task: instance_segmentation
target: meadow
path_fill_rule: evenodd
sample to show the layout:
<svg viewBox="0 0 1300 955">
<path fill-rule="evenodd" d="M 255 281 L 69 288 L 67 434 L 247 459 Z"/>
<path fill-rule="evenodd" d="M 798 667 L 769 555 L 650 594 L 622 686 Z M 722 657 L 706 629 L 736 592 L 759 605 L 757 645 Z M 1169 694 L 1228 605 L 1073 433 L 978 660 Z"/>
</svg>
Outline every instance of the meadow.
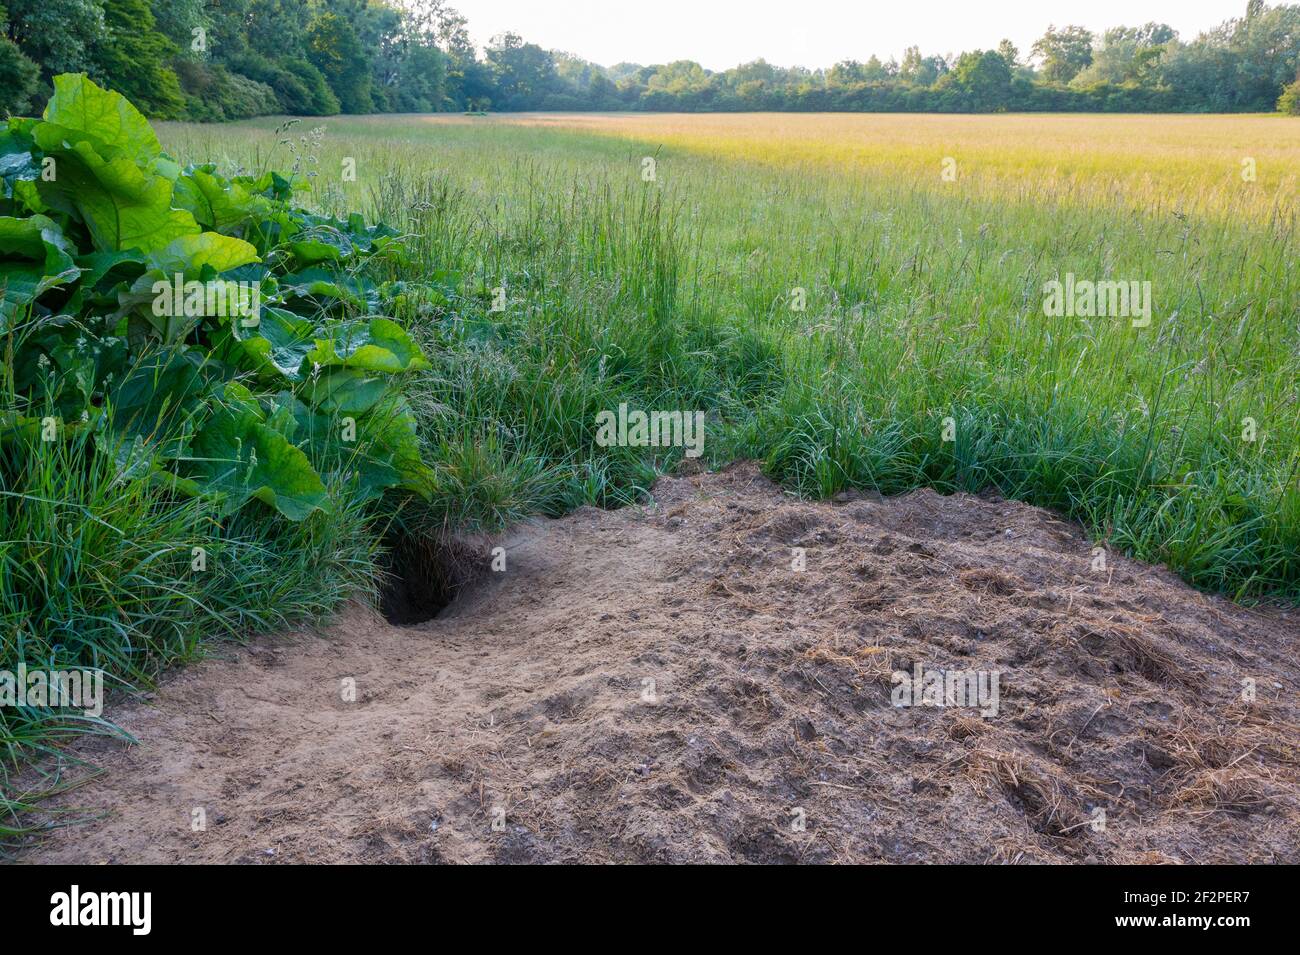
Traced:
<svg viewBox="0 0 1300 955">
<path fill-rule="evenodd" d="M 311 184 L 296 202 L 331 216 L 359 212 L 408 236 L 401 258 L 377 263 L 393 299 L 384 305 L 421 348 L 431 367 L 405 371 L 401 387 L 418 423 L 423 495 L 374 502 L 331 484 L 332 508 L 299 521 L 252 507 L 224 515 L 200 500 L 174 499 L 109 455 L 86 455 L 85 440 L 41 445 L 1 497 L 0 660 L 104 667 L 113 686 L 146 686 L 162 667 L 201 655 L 216 637 L 245 637 L 328 615 L 358 593 L 384 600 L 394 579 L 408 581 L 399 615 L 436 612 L 457 569 L 448 542 L 591 504 L 610 508 L 642 500 L 658 475 L 680 466 L 683 449 L 606 446 L 596 440 L 600 414 L 620 408 L 705 414 L 704 464 L 752 459 L 789 490 L 817 499 L 848 489 L 998 492 L 1080 520 L 1098 546 L 1169 566 L 1193 585 L 1246 601 L 1300 599 L 1300 280 L 1296 273 L 1300 119 L 1271 116 L 783 115 L 535 114 L 422 115 L 155 125 L 164 149 L 181 162 L 213 162 L 224 176 L 301 173 Z M 1150 321 L 1046 314 L 1044 284 L 1064 279 L 1150 283 Z M 0 722 L 1 775 L 74 732 L 117 732 L 111 722 L 17 711 Z M 0 837 L 21 833 L 20 811 L 65 784 L 58 771 L 27 788 L 0 790 Z M 212 572 L 197 576 L 185 570 L 196 541 L 210 551 Z"/>
<path fill-rule="evenodd" d="M 652 457 L 593 445 L 595 415 L 624 401 L 645 408 L 703 409 L 710 415 L 706 459 L 754 458 L 787 487 L 815 497 L 856 486 L 896 493 L 920 486 L 978 491 L 989 488 L 1079 518 L 1102 545 L 1169 566 L 1195 585 L 1246 599 L 1300 594 L 1300 514 L 1296 226 L 1300 120 L 1271 116 L 1036 116 L 509 114 L 333 118 L 314 131 L 266 120 L 218 127 L 164 123 L 161 135 L 171 152 L 254 169 L 289 155 L 313 176 L 313 200 L 327 210 L 361 209 L 414 236 L 426 269 L 457 273 L 463 306 L 450 321 L 414 322 L 436 367 L 416 384 L 427 450 L 444 482 L 432 518 L 452 528 L 495 528 L 530 513 L 555 513 L 585 501 L 610 505 L 636 497 L 674 454 Z M 1065 278 L 1150 282 L 1152 321 L 1044 315 L 1044 282 Z M 506 288 L 504 310 L 492 311 L 494 289 Z"/>
</svg>

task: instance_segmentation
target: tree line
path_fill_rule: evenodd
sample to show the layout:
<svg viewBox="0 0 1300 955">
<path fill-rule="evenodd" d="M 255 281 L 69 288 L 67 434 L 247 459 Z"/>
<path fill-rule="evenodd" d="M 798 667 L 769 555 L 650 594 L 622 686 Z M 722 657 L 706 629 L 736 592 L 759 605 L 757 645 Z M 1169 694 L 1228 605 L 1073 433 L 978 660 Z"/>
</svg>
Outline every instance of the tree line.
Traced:
<svg viewBox="0 0 1300 955">
<path fill-rule="evenodd" d="M 219 121 L 271 114 L 314 115 L 477 110 L 826 111 L 986 112 L 1007 111 L 1258 112 L 1277 110 L 1300 115 L 1300 7 L 1249 0 L 1243 15 L 1186 41 L 1166 24 L 1117 27 L 1095 34 L 1079 26 L 1052 27 L 1025 52 L 1006 39 L 995 49 L 930 56 L 911 46 L 900 60 L 846 60 L 823 69 L 776 66 L 761 59 L 715 73 L 688 59 L 648 66 L 631 63 L 603 66 L 528 42 L 512 32 L 497 36 L 480 52 L 470 40 L 465 18 L 443 0 L 0 0 L 0 113 L 17 114 L 38 110 L 49 96 L 53 75 L 78 71 L 125 94 L 153 118 Z"/>
</svg>

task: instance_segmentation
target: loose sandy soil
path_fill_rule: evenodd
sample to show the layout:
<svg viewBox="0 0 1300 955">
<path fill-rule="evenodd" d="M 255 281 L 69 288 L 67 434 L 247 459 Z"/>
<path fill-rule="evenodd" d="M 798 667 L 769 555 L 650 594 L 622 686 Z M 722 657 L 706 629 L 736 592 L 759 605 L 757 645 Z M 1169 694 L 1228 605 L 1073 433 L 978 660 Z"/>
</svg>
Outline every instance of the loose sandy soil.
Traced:
<svg viewBox="0 0 1300 955">
<path fill-rule="evenodd" d="M 105 772 L 53 804 L 104 813 L 96 822 L 54 830 L 18 855 L 22 862 L 870 862 L 1300 862 L 1300 612 L 1251 611 L 1192 591 L 1167 572 L 1110 555 L 1106 571 L 1094 570 L 1092 545 L 1076 526 L 1021 503 L 921 491 L 899 498 L 799 503 L 743 464 L 722 473 L 661 480 L 653 507 L 579 513 L 519 529 L 507 539 L 507 572 L 489 574 L 435 620 L 403 629 L 358 606 L 326 631 L 268 638 L 168 676 L 150 700 L 125 704 L 108 713 L 141 741 L 138 746 L 88 739 L 75 747 Z M 971 708 L 891 705 L 892 672 L 926 668 L 998 671 L 999 713 L 986 718 Z M 805 549 L 806 570 L 792 570 L 792 548 Z M 192 831 L 194 809 L 204 809 L 207 831 Z M 355 679 L 357 702 L 342 699 L 346 679 Z M 1255 680 L 1256 700 L 1242 701 L 1245 679 Z"/>
</svg>

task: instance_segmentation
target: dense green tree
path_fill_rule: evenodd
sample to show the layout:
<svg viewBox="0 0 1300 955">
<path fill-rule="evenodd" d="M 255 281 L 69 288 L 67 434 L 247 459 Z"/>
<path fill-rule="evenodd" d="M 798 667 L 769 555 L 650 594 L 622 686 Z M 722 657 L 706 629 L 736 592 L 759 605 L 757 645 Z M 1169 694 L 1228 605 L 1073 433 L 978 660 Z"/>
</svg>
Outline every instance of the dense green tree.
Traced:
<svg viewBox="0 0 1300 955">
<path fill-rule="evenodd" d="M 0 120 L 9 115 L 22 114 L 28 110 L 39 88 L 40 71 L 39 66 L 22 52 L 16 44 L 9 40 L 4 31 L 7 25 L 7 10 L 0 4 Z"/>
<path fill-rule="evenodd" d="M 402 11 L 409 31 L 421 38 L 421 45 L 435 47 L 442 55 L 440 63 L 443 71 L 441 101 L 445 108 L 462 108 L 472 102 L 476 107 L 490 101 L 495 90 L 490 67 L 478 59 L 468 33 L 467 21 L 459 12 L 447 5 L 446 0 L 399 0 L 398 5 Z"/>
<path fill-rule="evenodd" d="M 551 54 L 537 45 L 524 42 L 517 34 L 507 33 L 494 38 L 485 51 L 485 55 L 494 73 L 498 97 L 507 109 L 521 109 L 536 108 L 543 95 L 556 89 L 557 79 L 554 60 Z"/>
<path fill-rule="evenodd" d="M 312 12 L 312 5 L 301 0 L 248 0 L 247 11 L 244 16 L 247 27 L 247 40 L 249 47 L 264 56 L 276 60 L 283 60 L 302 57 L 306 51 L 308 26 Z"/>
<path fill-rule="evenodd" d="M 436 46 L 421 44 L 411 47 L 401 61 L 395 85 L 394 108 L 402 112 L 433 112 L 446 108 L 449 102 L 447 91 L 447 58 Z"/>
<path fill-rule="evenodd" d="M 4 37 L 0 37 L 0 119 L 26 113 L 30 108 L 39 88 L 40 68 L 20 51 L 16 44 Z"/>
<path fill-rule="evenodd" d="M 37 63 L 47 78 L 57 73 L 87 71 L 93 68 L 92 50 L 96 42 L 106 32 L 103 0 L 5 0 L 9 13 L 6 34 L 25 55 Z"/>
<path fill-rule="evenodd" d="M 651 65 L 622 63 L 606 68 L 570 54 L 546 50 L 511 32 L 496 37 L 479 56 L 470 38 L 466 19 L 445 0 L 0 0 L 12 15 L 0 18 L 0 109 L 39 108 L 55 72 L 84 71 L 122 90 L 153 115 L 218 120 L 275 112 L 299 115 L 478 108 L 543 109 L 982 111 L 988 110 L 1235 111 L 1297 108 L 1300 55 L 1300 5 L 1246 0 L 1242 15 L 1183 43 L 1165 23 L 1112 28 L 1095 37 L 1081 26 L 1050 27 L 1025 58 L 1012 42 L 944 58 L 909 46 L 899 63 L 864 54 L 823 69 L 783 67 L 758 59 L 715 74 L 690 59 Z"/>
<path fill-rule="evenodd" d="M 373 87 L 382 97 L 383 108 L 404 111 L 431 111 L 446 107 L 449 101 L 447 89 L 448 57 L 438 47 L 439 20 L 437 10 L 391 4 L 382 0 L 371 0 L 361 19 L 360 41 L 372 52 L 372 71 Z"/>
<path fill-rule="evenodd" d="M 904 83 L 920 87 L 930 87 L 947 71 L 947 63 L 939 56 L 922 57 L 918 47 L 912 46 L 906 50 L 898 71 L 898 76 Z"/>
<path fill-rule="evenodd" d="M 309 22 L 307 34 L 308 58 L 322 73 L 345 113 L 364 113 L 372 111 L 371 82 L 369 62 L 353 24 L 340 14 L 323 10 Z"/>
<path fill-rule="evenodd" d="M 1161 82 L 1177 93 L 1186 107 L 1209 111 L 1266 110 L 1274 108 L 1284 86 L 1295 77 L 1297 60 L 1300 56 L 1300 6 L 1265 7 L 1252 3 L 1245 18 L 1229 21 L 1186 44 L 1170 43 L 1160 71 Z"/>
<path fill-rule="evenodd" d="M 182 57 L 200 57 L 206 52 L 207 36 L 212 27 L 205 0 L 152 0 L 151 7 L 156 23 L 156 28 L 174 44 Z M 203 31 L 196 36 L 195 30 Z M 196 44 L 202 48 L 195 50 Z"/>
<path fill-rule="evenodd" d="M 412 47 L 412 39 L 403 27 L 403 19 L 399 10 L 378 0 L 372 0 L 356 20 L 358 37 L 362 45 L 369 53 L 372 95 L 378 111 L 390 111 L 395 108 L 394 101 L 402 63 Z"/>
<path fill-rule="evenodd" d="M 1277 105 L 1278 110 L 1287 115 L 1300 116 L 1300 76 L 1295 81 L 1285 87 Z"/>
<path fill-rule="evenodd" d="M 678 95 L 700 91 L 708 86 L 709 76 L 701 65 L 693 61 L 679 60 L 660 67 L 649 78 L 646 85 L 649 90 Z M 736 68 L 728 73 L 730 85 L 737 87 L 750 83 L 758 83 L 765 87 L 775 82 L 776 71 L 762 59 Z"/>
<path fill-rule="evenodd" d="M 247 52 L 252 44 L 266 37 L 266 31 L 254 26 L 250 10 L 255 0 L 205 0 L 205 11 L 208 21 L 206 36 L 209 55 L 222 61 L 228 61 Z"/>
<path fill-rule="evenodd" d="M 1260 0 L 1253 0 L 1244 19 L 1238 22 L 1230 46 L 1237 64 L 1235 83 L 1241 103 L 1246 108 L 1265 110 L 1272 107 L 1284 86 L 1295 77 L 1297 60 L 1300 56 L 1300 7 L 1282 6 L 1266 9 Z"/>
<path fill-rule="evenodd" d="M 588 92 L 595 77 L 604 75 L 603 69 L 594 63 L 561 51 L 551 51 L 558 80 L 573 92 L 582 93 Z"/>
<path fill-rule="evenodd" d="M 93 48 L 94 74 L 106 85 L 122 93 L 142 110 L 158 118 L 177 118 L 184 115 L 186 105 L 176 73 L 168 64 L 177 51 L 174 43 L 156 29 L 156 23 L 147 0 L 104 0 L 104 32 Z"/>
<path fill-rule="evenodd" d="M 836 63 L 828 72 L 826 78 L 827 85 L 832 88 L 847 88 L 865 82 L 863 64 L 855 60 L 845 60 Z"/>
<path fill-rule="evenodd" d="M 1060 30 L 1051 25 L 1043 37 L 1036 41 L 1032 49 L 1034 54 L 1042 59 L 1042 76 L 1049 82 L 1067 84 L 1092 62 L 1092 50 L 1093 36 L 1091 32 L 1080 26 L 1068 26 Z"/>
<path fill-rule="evenodd" d="M 647 84 L 653 88 L 687 90 L 700 88 L 707 83 L 708 73 L 699 64 L 692 61 L 680 60 L 658 69 Z M 760 82 L 766 87 L 775 87 L 782 82 L 781 70 L 761 58 L 735 67 L 725 73 L 727 85 L 736 87 L 753 82 Z"/>
<path fill-rule="evenodd" d="M 982 110 L 993 110 L 1007 107 L 1012 77 L 1011 66 L 1003 56 L 994 50 L 967 52 L 961 55 L 951 72 L 945 78 L 947 84 L 960 90 L 968 96 L 970 105 L 974 108 Z"/>
<path fill-rule="evenodd" d="M 299 57 L 282 60 L 283 68 L 297 78 L 306 89 L 310 97 L 311 108 L 306 111 L 309 115 L 325 116 L 338 114 L 342 108 L 339 100 L 330 87 L 323 73 L 309 60 Z"/>
<path fill-rule="evenodd" d="M 1092 63 L 1071 80 L 1071 85 L 1081 90 L 1103 84 L 1140 86 L 1152 84 L 1167 46 L 1178 34 L 1166 24 L 1149 23 L 1138 28 L 1118 27 L 1105 31 L 1101 45 L 1094 51 Z"/>
</svg>

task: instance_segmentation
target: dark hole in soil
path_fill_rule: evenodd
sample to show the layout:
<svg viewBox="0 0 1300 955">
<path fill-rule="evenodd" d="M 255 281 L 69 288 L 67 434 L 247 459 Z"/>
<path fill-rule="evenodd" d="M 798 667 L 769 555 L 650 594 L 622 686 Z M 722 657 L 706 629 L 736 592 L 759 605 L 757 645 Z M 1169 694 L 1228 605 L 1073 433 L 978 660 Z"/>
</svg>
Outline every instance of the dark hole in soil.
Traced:
<svg viewBox="0 0 1300 955">
<path fill-rule="evenodd" d="M 394 532 L 386 542 L 387 554 L 380 590 L 380 609 L 389 623 L 396 625 L 413 625 L 433 619 L 454 599 L 459 591 L 480 577 L 487 568 L 487 560 L 463 542 L 433 537 L 416 537 Z"/>
</svg>

